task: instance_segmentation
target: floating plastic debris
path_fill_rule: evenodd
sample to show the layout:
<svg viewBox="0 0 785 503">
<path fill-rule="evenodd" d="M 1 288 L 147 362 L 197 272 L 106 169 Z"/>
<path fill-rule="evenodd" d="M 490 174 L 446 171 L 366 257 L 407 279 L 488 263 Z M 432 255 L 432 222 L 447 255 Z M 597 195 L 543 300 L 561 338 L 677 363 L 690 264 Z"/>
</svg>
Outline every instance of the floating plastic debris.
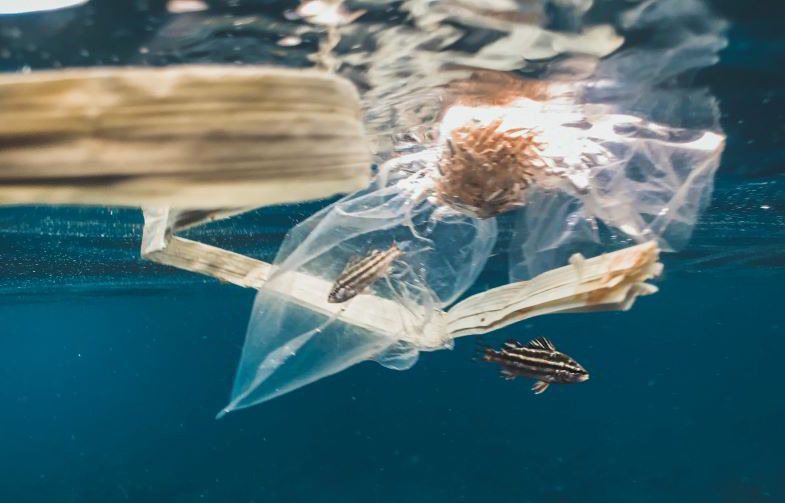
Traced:
<svg viewBox="0 0 785 503">
<path fill-rule="evenodd" d="M 273 265 L 274 273 L 259 290 L 234 394 L 235 406 L 262 401 L 367 359 L 374 359 L 391 368 L 404 369 L 414 364 L 421 348 L 450 347 L 451 339 L 435 327 L 443 323 L 442 309 L 456 300 L 474 281 L 482 269 L 493 247 L 496 234 L 496 221 L 478 219 L 449 210 L 427 198 L 418 201 L 419 184 L 396 169 L 370 187 L 347 197 L 295 227 L 287 236 Z M 393 239 L 402 252 L 391 272 L 372 285 L 371 292 L 358 295 L 344 304 L 328 303 L 329 293 L 352 257 L 368 255 L 373 249 L 387 249 Z M 381 315 L 386 322 L 369 324 L 361 319 L 373 320 Z M 346 316 L 360 318 L 356 324 L 345 323 Z M 320 295 L 314 302 L 303 302 L 315 295 Z M 437 337 L 429 336 L 430 330 L 436 330 Z"/>
<path fill-rule="evenodd" d="M 311 272 L 283 271 L 278 266 L 257 296 L 231 402 L 219 415 L 274 398 L 367 360 L 374 360 L 391 369 L 404 370 L 416 363 L 419 352 L 451 348 L 454 338 L 487 333 L 535 316 L 563 312 L 582 312 L 629 309 L 637 297 L 654 293 L 657 289 L 645 281 L 660 275 L 662 267 L 658 261 L 659 251 L 655 243 L 646 243 L 582 261 L 581 266 L 569 265 L 548 272 L 528 281 L 513 283 L 471 296 L 447 310 L 415 303 L 423 297 L 388 297 L 393 288 L 385 288 L 359 295 L 345 304 L 331 304 L 325 299 L 333 283 Z M 300 225 L 289 237 L 297 237 L 311 229 L 310 225 Z M 282 267 L 292 266 L 283 260 Z"/>
<path fill-rule="evenodd" d="M 398 371 L 412 367 L 421 352 L 451 348 L 455 337 L 482 334 L 543 313 L 628 309 L 638 296 L 656 292 L 646 281 L 660 275 L 659 252 L 683 246 L 708 199 L 724 142 L 715 100 L 685 77 L 693 70 L 713 63 L 724 43 L 723 26 L 696 0 L 631 1 L 617 17 L 614 2 L 472 2 L 413 0 L 399 6 L 407 22 L 386 26 L 387 1 L 365 6 L 368 10 L 350 12 L 340 1 L 311 0 L 286 17 L 212 15 L 178 16 L 140 54 L 214 58 L 184 32 L 211 46 L 211 36 L 223 40 L 219 54 L 248 53 L 254 61 L 292 61 L 283 49 L 320 36 L 318 51 L 302 59 L 347 76 L 357 84 L 377 146 L 378 175 L 366 186 L 370 161 L 355 88 L 329 72 L 212 68 L 77 70 L 4 79 L 3 100 L 25 113 L 27 121 L 8 121 L 4 134 L 28 140 L 3 151 L 5 182 L 0 185 L 0 200 L 33 203 L 45 194 L 48 202 L 181 204 L 185 209 L 147 207 L 143 254 L 148 258 L 259 289 L 227 412 L 269 400 L 369 359 Z M 290 230 L 273 265 L 178 237 L 173 232 L 256 205 L 312 199 L 357 190 Z M 510 256 L 509 284 L 459 301 L 483 269 L 495 247 L 501 213 L 514 213 L 515 226 L 504 250 Z M 242 50 L 233 29 L 278 45 L 266 54 Z M 172 14 L 206 10 L 207 2 L 182 0 L 166 4 Z M 72 107 L 61 123 L 52 119 L 50 102 Z M 625 46 L 624 33 L 652 34 L 639 45 Z M 139 113 L 116 113 L 125 102 L 150 104 Z M 26 8 L 58 5 L 54 2 L 25 2 Z"/>
<path fill-rule="evenodd" d="M 664 250 L 678 249 L 686 243 L 700 211 L 707 203 L 724 144 L 724 136 L 716 131 L 679 128 L 653 122 L 645 118 L 622 113 L 612 104 L 578 103 L 575 97 L 586 94 L 583 85 L 553 85 L 553 95 L 541 101 L 520 97 L 503 106 L 455 105 L 445 113 L 441 124 L 442 150 L 436 193 L 446 203 L 482 218 L 493 216 L 507 210 L 522 208 L 510 251 L 512 279 L 526 279 L 564 263 L 572 253 L 606 249 L 614 243 L 657 240 Z M 602 233 L 617 233 L 615 240 Z"/>
<path fill-rule="evenodd" d="M 577 23 L 564 34 L 531 27 L 523 18 L 510 22 L 485 12 L 463 10 L 448 0 L 433 10 L 418 10 L 418 2 L 406 4 L 417 21 L 415 28 L 375 29 L 374 54 L 346 51 L 334 40 L 336 60 L 359 71 L 369 89 L 363 96 L 372 126 L 381 138 L 381 167 L 374 183 L 327 208 L 293 228 L 282 245 L 267 282 L 259 289 L 228 411 L 268 400 L 368 359 L 397 370 L 413 366 L 420 351 L 449 348 L 455 336 L 479 332 L 477 320 L 498 319 L 502 325 L 519 318 L 505 309 L 517 300 L 496 292 L 486 304 L 470 299 L 446 311 L 472 284 L 492 253 L 498 232 L 496 216 L 504 212 L 516 212 L 512 240 L 508 243 L 510 290 L 526 297 L 519 285 L 548 283 L 557 270 L 576 292 L 591 261 L 602 261 L 603 253 L 641 243 L 622 252 L 650 254 L 683 246 L 708 199 L 724 143 L 715 102 L 703 89 L 671 85 L 675 76 L 712 62 L 723 43 L 723 24 L 708 17 L 695 24 L 706 12 L 699 2 L 641 2 L 621 15 L 622 29 L 646 28 L 663 34 L 657 45 L 616 49 L 622 44 L 611 26 L 583 27 L 579 21 L 586 9 L 578 9 L 567 17 Z M 328 305 L 324 298 L 350 259 L 387 246 L 393 240 L 402 249 L 395 270 L 346 303 Z M 482 27 L 497 26 L 510 34 L 466 57 L 451 50 L 461 37 L 442 22 L 447 19 Z M 530 77 L 499 73 L 541 58 L 560 56 Z M 361 22 L 338 28 L 348 47 L 363 47 Z M 637 295 L 654 290 L 638 281 L 612 306 L 625 309 Z M 446 319 L 470 305 L 475 306 L 464 334 Z M 563 299 L 554 304 L 536 304 L 538 313 L 586 309 Z M 660 266 L 636 259 L 645 279 L 658 275 Z M 514 48 L 528 50 L 525 61 L 513 56 Z M 587 292 L 586 303 L 603 297 Z M 602 277 L 613 283 L 613 273 Z M 383 141 L 393 138 L 389 149 Z"/>
<path fill-rule="evenodd" d="M 637 2 L 612 22 L 602 22 L 603 2 L 594 2 L 597 12 L 572 7 L 558 24 L 543 10 L 500 2 L 462 8 L 463 3 L 412 1 L 401 7 L 412 21 L 387 28 L 374 5 L 366 15 L 312 26 L 322 12 L 343 13 L 340 2 L 320 2 L 300 24 L 259 17 L 173 16 L 165 40 L 185 26 L 212 35 L 237 28 L 276 36 L 324 36 L 312 60 L 342 73 L 357 85 L 329 72 L 250 68 L 94 69 L 6 76 L 2 99 L 26 115 L 26 121 L 7 121 L 5 135 L 32 139 L 1 152 L 6 173 L 0 196 L 5 203 L 30 202 L 147 205 L 143 256 L 258 290 L 228 411 L 270 399 L 369 359 L 398 370 L 411 367 L 421 351 L 451 348 L 455 337 L 487 332 L 533 315 L 565 311 L 628 308 L 637 296 L 655 291 L 644 281 L 659 274 L 658 252 L 683 247 L 709 195 L 723 145 L 716 103 L 706 90 L 692 86 L 685 75 L 712 62 L 723 45 L 722 26 L 697 1 Z M 272 264 L 178 237 L 177 230 L 260 205 L 312 199 L 357 190 L 291 229 Z M 385 271 L 341 302 L 329 302 L 331 292 L 352 259 L 390 248 L 392 242 L 400 253 Z M 480 274 L 495 247 L 502 212 L 515 224 L 502 246 L 509 257 L 510 284 L 458 302 Z M 369 183 L 370 159 L 365 125 L 375 140 L 378 175 Z M 633 30 L 653 33 L 647 43 L 624 46 L 622 34 Z M 51 102 L 69 108 L 62 121 L 51 121 Z M 117 113 L 119 106 L 148 103 L 143 113 Z M 161 40 L 150 40 L 148 56 L 162 52 Z M 217 111 L 233 119 L 216 122 Z M 302 52 L 316 50 L 312 39 Z"/>
</svg>

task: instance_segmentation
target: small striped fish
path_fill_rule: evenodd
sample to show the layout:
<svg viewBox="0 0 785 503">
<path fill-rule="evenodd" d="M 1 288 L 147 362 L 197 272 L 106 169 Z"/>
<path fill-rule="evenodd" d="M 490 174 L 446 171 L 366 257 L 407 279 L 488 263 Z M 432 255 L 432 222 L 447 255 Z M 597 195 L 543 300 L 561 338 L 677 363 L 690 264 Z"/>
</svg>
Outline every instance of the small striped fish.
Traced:
<svg viewBox="0 0 785 503">
<path fill-rule="evenodd" d="M 375 281 L 386 274 L 394 261 L 404 253 L 394 243 L 388 250 L 373 250 L 367 256 L 351 260 L 336 280 L 328 296 L 328 303 L 341 303 L 349 300 L 362 292 Z"/>
<path fill-rule="evenodd" d="M 583 382 L 589 379 L 589 373 L 572 358 L 556 350 L 555 346 L 547 339 L 542 336 L 524 345 L 514 340 L 507 340 L 499 351 L 486 347 L 481 348 L 481 360 L 498 364 L 502 366 L 501 374 L 507 381 L 522 375 L 537 380 L 532 388 L 535 394 L 542 394 L 551 383 L 567 384 Z"/>
</svg>

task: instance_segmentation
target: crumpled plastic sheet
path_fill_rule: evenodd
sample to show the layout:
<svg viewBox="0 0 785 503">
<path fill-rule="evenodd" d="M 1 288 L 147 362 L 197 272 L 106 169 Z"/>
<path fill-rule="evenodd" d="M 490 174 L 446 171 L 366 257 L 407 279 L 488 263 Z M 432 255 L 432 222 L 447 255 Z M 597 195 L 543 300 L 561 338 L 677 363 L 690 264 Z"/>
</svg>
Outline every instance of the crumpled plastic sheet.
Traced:
<svg viewBox="0 0 785 503">
<path fill-rule="evenodd" d="M 476 280 L 494 247 L 497 231 L 495 220 L 479 220 L 438 205 L 422 194 L 429 180 L 394 169 L 367 189 L 348 196 L 296 226 L 287 236 L 274 262 L 275 272 L 257 295 L 233 392 L 233 399 L 226 411 L 265 401 L 342 370 L 361 361 L 374 360 L 389 368 L 406 369 L 415 364 L 420 348 L 405 340 L 416 340 L 420 332 L 442 308 L 453 302 Z M 404 322 L 405 334 L 376 333 L 298 304 L 287 292 L 294 292 L 298 273 L 321 278 L 332 284 L 351 259 L 365 256 L 373 249 L 387 249 L 394 243 L 405 253 L 393 265 L 389 274 L 372 285 L 373 295 L 398 302 L 410 315 Z M 451 347 L 452 341 L 446 339 L 440 347 Z"/>
<path fill-rule="evenodd" d="M 583 140 L 594 147 L 582 166 L 591 181 L 584 190 L 533 194 L 518 216 L 509 255 L 509 272 L 511 281 L 528 279 L 546 270 L 564 264 L 573 253 L 579 252 L 589 256 L 637 242 L 655 239 L 663 251 L 676 251 L 686 246 L 700 212 L 708 205 L 724 144 L 718 104 L 706 89 L 692 85 L 691 77 L 694 70 L 717 63 L 719 51 L 726 46 L 726 23 L 711 13 L 702 2 L 694 0 L 651 0 L 638 3 L 620 16 L 620 27 L 629 32 L 649 32 L 648 41 L 625 48 L 605 59 L 598 61 L 591 77 L 571 84 L 568 98 L 577 114 L 562 132 L 578 129 Z"/>
<path fill-rule="evenodd" d="M 636 116 L 615 113 L 619 108 L 602 105 L 584 105 L 576 126 L 566 125 L 561 132 L 554 134 L 553 142 L 570 138 L 569 130 L 576 130 L 584 153 L 566 177 L 575 180 L 563 190 L 535 190 L 527 195 L 526 204 L 518 213 L 510 251 L 510 277 L 512 281 L 527 279 L 547 270 L 564 264 L 574 252 L 589 256 L 631 244 L 655 240 L 664 251 L 678 250 L 686 245 L 701 211 L 709 201 L 724 142 L 722 134 L 709 130 L 677 128 L 651 122 Z"/>
</svg>

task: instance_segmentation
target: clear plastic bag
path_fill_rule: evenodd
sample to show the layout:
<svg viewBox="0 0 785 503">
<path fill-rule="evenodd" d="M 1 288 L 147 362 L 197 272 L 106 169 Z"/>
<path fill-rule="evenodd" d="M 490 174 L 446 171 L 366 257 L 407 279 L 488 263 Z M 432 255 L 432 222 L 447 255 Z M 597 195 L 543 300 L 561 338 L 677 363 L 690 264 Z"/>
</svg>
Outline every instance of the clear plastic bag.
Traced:
<svg viewBox="0 0 785 503">
<path fill-rule="evenodd" d="M 441 323 L 442 308 L 456 300 L 475 280 L 493 249 L 497 232 L 495 221 L 475 219 L 440 205 L 427 195 L 430 180 L 421 174 L 427 170 L 421 155 L 389 162 L 373 186 L 347 197 L 307 219 L 289 232 L 275 261 L 275 272 L 257 295 L 230 404 L 224 412 L 265 401 L 345 369 L 364 360 L 374 360 L 389 368 L 405 369 L 414 364 L 420 350 L 450 347 L 452 343 L 443 330 L 426 328 Z M 394 243 L 403 252 L 387 273 L 376 280 L 368 290 L 342 304 L 327 303 L 327 293 L 350 260 L 367 255 L 370 251 L 387 249 Z"/>
<path fill-rule="evenodd" d="M 585 106 L 586 114 L 578 121 L 583 153 L 570 176 L 579 178 L 577 184 L 562 185 L 556 190 L 539 190 L 527 197 L 527 204 L 519 213 L 510 251 L 510 280 L 528 279 L 551 268 L 563 265 L 569 256 L 578 252 L 589 256 L 633 243 L 655 240 L 664 251 L 678 250 L 686 244 L 701 210 L 708 204 L 725 137 L 710 130 L 676 128 L 651 122 L 635 116 L 615 113 L 604 106 Z M 573 129 L 570 124 L 561 129 Z"/>
<path fill-rule="evenodd" d="M 724 34 L 726 23 L 712 14 L 701 1 L 693 0 L 642 1 L 628 10 L 619 19 L 624 30 L 647 33 L 638 43 L 598 62 L 590 77 L 566 86 L 559 99 L 573 113 L 550 125 L 552 143 L 562 138 L 580 139 L 579 157 L 572 168 L 583 172 L 585 187 L 531 195 L 525 208 L 519 212 L 509 255 L 511 281 L 524 280 L 564 263 L 571 254 L 578 252 L 589 256 L 633 243 L 655 240 L 663 251 L 674 251 L 685 247 L 701 211 L 709 201 L 724 144 L 719 121 L 719 106 L 707 90 L 691 85 L 691 71 L 715 63 L 726 42 Z"/>
</svg>

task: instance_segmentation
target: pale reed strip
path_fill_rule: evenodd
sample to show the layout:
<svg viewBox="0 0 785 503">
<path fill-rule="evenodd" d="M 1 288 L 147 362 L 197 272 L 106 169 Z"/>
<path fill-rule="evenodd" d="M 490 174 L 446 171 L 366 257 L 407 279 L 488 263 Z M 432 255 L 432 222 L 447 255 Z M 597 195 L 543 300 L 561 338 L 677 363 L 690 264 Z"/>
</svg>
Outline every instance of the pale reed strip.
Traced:
<svg viewBox="0 0 785 503">
<path fill-rule="evenodd" d="M 221 173 L 248 172 L 249 176 L 271 180 L 320 176 L 327 178 L 344 175 L 342 168 L 353 161 L 363 160 L 367 154 L 361 143 L 353 143 L 350 138 L 286 138 L 266 140 L 259 138 L 241 138 L 229 136 L 224 138 L 174 138 L 167 140 L 152 139 L 142 140 L 130 138 L 126 140 L 102 139 L 78 139 L 32 150 L 24 147 L 7 148 L 0 151 L 0 181 L 29 180 L 70 176 L 83 177 L 133 176 L 191 175 L 203 173 L 220 182 Z M 360 169 L 356 176 L 366 182 Z M 364 170 L 370 173 L 370 160 Z"/>
<path fill-rule="evenodd" d="M 143 209 L 145 221 L 141 249 L 142 257 L 157 263 L 208 276 L 246 288 L 260 288 L 268 279 L 272 271 L 272 265 L 265 262 L 223 249 L 175 236 L 175 232 L 234 215 L 250 208 L 207 211 L 200 210 L 192 211 L 175 210 L 164 207 Z"/>
<path fill-rule="evenodd" d="M 17 112 L 0 106 L 4 116 L 15 118 L 13 123 L 0 123 L 0 136 L 6 148 L 13 145 L 14 140 L 38 141 L 42 144 L 59 141 L 66 141 L 74 137 L 84 136 L 119 139 L 130 137 L 150 138 L 161 137 L 162 141 L 184 137 L 208 138 L 212 135 L 236 136 L 240 138 L 269 137 L 356 137 L 364 132 L 361 121 L 349 114 L 339 113 L 333 108 L 301 103 L 279 102 L 275 108 L 244 107 L 240 104 L 224 104 L 212 102 L 208 105 L 186 110 L 182 107 L 156 107 L 130 112 L 112 109 L 103 110 L 100 116 L 88 118 L 61 108 L 49 109 L 34 113 L 29 110 Z"/>
<path fill-rule="evenodd" d="M 332 286 L 331 281 L 300 272 L 286 272 L 275 277 L 274 281 L 268 282 L 276 268 L 268 263 L 216 247 L 174 236 L 176 231 L 218 219 L 228 217 L 241 211 L 236 209 L 219 210 L 212 212 L 187 212 L 165 208 L 145 208 L 145 224 L 142 247 L 142 256 L 155 262 L 202 274 L 243 287 L 259 289 L 266 284 L 269 290 L 285 297 L 296 304 L 329 317 L 337 316 L 341 322 L 382 335 L 388 336 L 392 341 L 401 340 L 409 341 L 422 349 L 436 349 L 445 345 L 447 335 L 442 311 L 436 310 L 426 313 L 414 313 L 397 302 L 367 293 L 358 295 L 349 302 L 342 304 L 329 303 L 327 299 Z M 423 326 L 426 317 L 429 322 Z"/>
<path fill-rule="evenodd" d="M 452 337 L 483 334 L 532 317 L 550 313 L 565 312 L 610 310 L 628 310 L 637 296 L 655 293 L 657 288 L 644 282 L 659 275 L 663 267 L 658 261 L 659 249 L 653 241 L 589 259 L 574 256 L 571 265 L 548 271 L 528 281 L 510 284 L 475 295 L 454 306 L 447 312 L 447 328 Z"/>
<path fill-rule="evenodd" d="M 222 281 L 248 288 L 259 288 L 265 283 L 272 268 L 270 264 L 236 253 L 227 250 L 179 237 L 172 237 L 165 249 L 151 252 L 144 257 L 160 264 L 166 265 L 216 278 Z"/>
<path fill-rule="evenodd" d="M 220 177 L 191 178 L 187 175 L 167 177 L 131 177 L 106 183 L 102 180 L 94 182 L 89 179 L 46 180 L 46 183 L 16 183 L 6 186 L 0 180 L 0 204 L 69 204 L 111 206 L 164 206 L 172 204 L 185 209 L 213 208 L 283 204 L 323 198 L 329 195 L 358 190 L 368 185 L 363 181 L 351 176 L 338 177 L 320 176 L 303 177 L 270 180 L 246 176 L 239 176 L 223 172 Z M 350 170 L 364 169 L 366 164 L 344 165 Z"/>
<path fill-rule="evenodd" d="M 421 350 L 434 350 L 444 348 L 452 338 L 489 332 L 530 317 L 552 313 L 616 309 L 623 310 L 629 309 L 637 296 L 653 293 L 657 290 L 644 282 L 659 274 L 662 266 L 657 262 L 659 251 L 655 243 L 647 243 L 589 259 L 573 257 L 573 264 L 546 272 L 529 281 L 511 284 L 472 296 L 447 311 L 413 312 L 392 300 L 365 293 L 344 304 L 333 304 L 326 302 L 333 282 L 300 272 L 286 272 L 267 284 L 274 271 L 273 265 L 231 252 L 173 236 L 178 229 L 234 214 L 240 210 L 195 213 L 189 216 L 186 212 L 164 209 L 145 209 L 145 231 L 142 250 L 143 256 L 154 261 L 214 277 L 222 281 L 257 289 L 266 284 L 270 290 L 307 309 L 378 334 L 413 343 Z"/>
<path fill-rule="evenodd" d="M 297 272 L 286 272 L 267 285 L 270 290 L 287 297 L 293 302 L 309 310 L 318 312 L 328 317 L 336 316 L 340 321 L 390 338 L 391 342 L 400 340 L 410 342 L 422 350 L 443 349 L 448 340 L 443 310 L 434 310 L 427 313 L 407 310 L 401 303 L 369 293 L 363 293 L 342 304 L 328 303 L 327 299 L 334 282 L 306 274 Z"/>
<path fill-rule="evenodd" d="M 270 290 L 309 310 L 331 317 L 337 315 L 341 322 L 387 336 L 392 340 L 406 340 L 423 349 L 444 345 L 446 332 L 443 323 L 443 313 L 437 310 L 432 313 L 433 321 L 423 328 L 421 318 L 401 306 L 398 302 L 369 294 L 358 295 L 346 304 L 327 303 L 327 299 L 333 282 L 303 273 L 288 272 L 279 276 L 269 284 Z M 275 269 L 271 264 L 219 248 L 179 237 L 172 237 L 164 248 L 144 253 L 145 258 L 158 263 L 213 277 L 242 287 L 259 289 L 266 283 Z"/>
<path fill-rule="evenodd" d="M 371 157 L 362 122 L 358 94 L 350 82 L 322 71 L 209 65 L 159 68 L 101 68 L 0 75 L 0 109 L 4 119 L 0 124 L 0 204 L 85 204 L 147 206 L 168 205 L 187 208 L 250 207 L 322 198 L 363 188 L 369 182 Z"/>
<path fill-rule="evenodd" d="M 211 102 L 244 103 L 252 107 L 258 104 L 290 101 L 325 105 L 352 111 L 359 119 L 360 108 L 356 101 L 356 91 L 350 83 L 325 72 L 311 70 L 248 66 L 244 67 L 212 65 L 184 65 L 161 68 L 140 67 L 67 69 L 19 74 L 4 74 L 0 80 L 0 106 L 4 107 L 18 104 L 33 108 L 68 107 L 90 111 L 102 106 L 119 107 L 144 105 L 152 99 L 161 104 L 180 104 L 187 107 L 197 103 L 208 95 Z"/>
<path fill-rule="evenodd" d="M 446 312 L 436 311 L 427 314 L 428 323 L 423 327 L 424 313 L 412 313 L 396 302 L 368 294 L 360 295 L 346 304 L 329 304 L 325 301 L 333 283 L 301 273 L 289 273 L 289 280 L 276 280 L 272 287 L 302 306 L 329 316 L 336 315 L 343 322 L 388 335 L 393 339 L 411 342 L 422 350 L 433 350 L 445 348 L 448 341 L 457 337 L 486 333 L 534 316 L 563 312 L 615 310 L 628 310 L 637 296 L 655 293 L 657 289 L 644 281 L 659 275 L 662 266 L 657 261 L 659 251 L 655 243 L 646 243 L 546 272 L 527 282 L 515 283 L 472 296 Z"/>
</svg>

